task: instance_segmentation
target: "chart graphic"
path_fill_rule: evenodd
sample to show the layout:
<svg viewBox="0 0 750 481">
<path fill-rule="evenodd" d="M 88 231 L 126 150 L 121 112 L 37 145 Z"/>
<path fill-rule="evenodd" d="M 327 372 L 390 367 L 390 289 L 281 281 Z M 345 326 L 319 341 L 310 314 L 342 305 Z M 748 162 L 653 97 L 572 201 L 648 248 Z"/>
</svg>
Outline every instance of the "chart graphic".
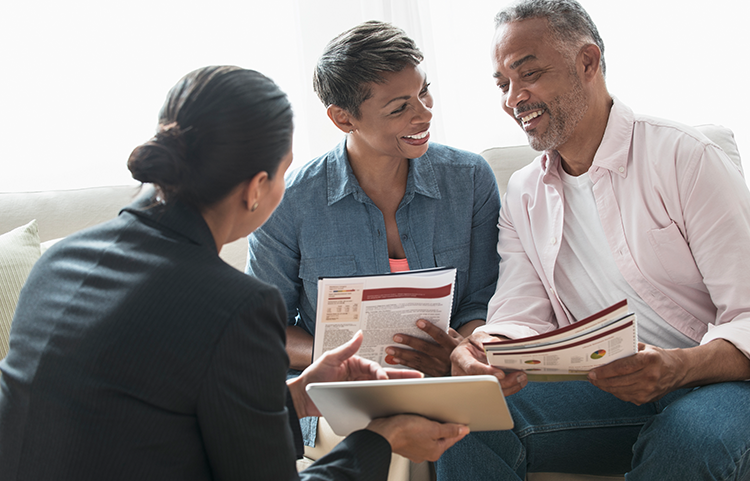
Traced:
<svg viewBox="0 0 750 481">
<path fill-rule="evenodd" d="M 599 359 L 605 356 L 606 354 L 606 350 L 602 349 L 600 349 L 598 350 L 593 352 L 590 357 L 593 359 Z"/>
</svg>

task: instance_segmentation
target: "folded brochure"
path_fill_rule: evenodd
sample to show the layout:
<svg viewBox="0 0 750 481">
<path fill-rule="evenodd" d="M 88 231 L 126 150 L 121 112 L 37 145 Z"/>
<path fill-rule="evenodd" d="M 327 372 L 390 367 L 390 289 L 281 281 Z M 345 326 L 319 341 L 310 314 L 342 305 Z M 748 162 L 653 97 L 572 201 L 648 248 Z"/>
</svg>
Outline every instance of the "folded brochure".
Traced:
<svg viewBox="0 0 750 481">
<path fill-rule="evenodd" d="M 393 336 L 400 333 L 428 340 L 433 340 L 416 326 L 416 320 L 424 319 L 447 331 L 449 326 L 452 308 L 456 269 L 445 267 L 385 274 L 351 277 L 324 277 L 319 279 L 313 356 L 315 360 L 325 352 L 349 341 L 358 330 L 363 330 L 363 343 L 357 355 L 378 363 L 385 367 L 398 368 L 404 367 L 385 363 L 385 347 L 394 345 Z"/>
<path fill-rule="evenodd" d="M 504 370 L 526 372 L 530 381 L 550 381 L 580 379 L 585 380 L 587 371 L 618 359 L 637 353 L 637 327 L 635 314 L 628 310 L 627 301 L 623 300 L 585 319 L 551 332 L 524 338 L 486 342 L 483 346 L 489 363 Z"/>
</svg>

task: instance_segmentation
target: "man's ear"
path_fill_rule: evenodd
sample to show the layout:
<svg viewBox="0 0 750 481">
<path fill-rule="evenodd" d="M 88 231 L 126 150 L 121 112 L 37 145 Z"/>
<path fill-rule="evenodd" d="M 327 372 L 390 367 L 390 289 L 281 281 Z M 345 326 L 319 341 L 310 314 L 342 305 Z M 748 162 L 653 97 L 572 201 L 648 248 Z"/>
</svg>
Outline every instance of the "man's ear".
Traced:
<svg viewBox="0 0 750 481">
<path fill-rule="evenodd" d="M 345 133 L 348 133 L 356 129 L 352 121 L 355 120 L 351 114 L 342 108 L 335 105 L 330 105 L 327 109 L 327 114 L 336 127 Z"/>
<path fill-rule="evenodd" d="M 601 52 L 598 46 L 590 43 L 583 46 L 579 52 L 578 57 L 580 62 L 582 62 L 583 72 L 582 72 L 585 79 L 592 80 L 601 70 Z"/>
</svg>

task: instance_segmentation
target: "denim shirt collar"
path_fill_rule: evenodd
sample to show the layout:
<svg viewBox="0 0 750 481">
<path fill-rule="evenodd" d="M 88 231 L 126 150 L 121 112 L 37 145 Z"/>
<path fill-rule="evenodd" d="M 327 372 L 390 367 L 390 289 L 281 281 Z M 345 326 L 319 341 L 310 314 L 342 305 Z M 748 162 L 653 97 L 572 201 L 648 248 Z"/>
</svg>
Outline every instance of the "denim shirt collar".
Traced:
<svg viewBox="0 0 750 481">
<path fill-rule="evenodd" d="M 364 203 L 373 203 L 362 189 L 353 173 L 346 151 L 346 140 L 344 138 L 328 156 L 326 161 L 327 181 L 327 200 L 329 206 L 352 194 L 357 201 Z M 421 157 L 409 160 L 409 167 L 406 190 L 401 205 L 408 204 L 416 194 L 437 199 L 441 198 L 436 175 L 429 157 L 430 152 L 428 148 L 428 152 Z"/>
</svg>

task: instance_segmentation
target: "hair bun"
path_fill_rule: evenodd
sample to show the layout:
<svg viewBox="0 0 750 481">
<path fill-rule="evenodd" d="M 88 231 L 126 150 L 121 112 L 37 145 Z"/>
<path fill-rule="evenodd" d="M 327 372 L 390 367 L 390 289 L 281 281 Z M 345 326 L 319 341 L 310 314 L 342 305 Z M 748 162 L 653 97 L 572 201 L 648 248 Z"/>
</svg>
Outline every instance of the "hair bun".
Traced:
<svg viewBox="0 0 750 481">
<path fill-rule="evenodd" d="M 160 125 L 154 138 L 134 149 L 129 158 L 127 165 L 134 179 L 144 183 L 151 183 L 156 185 L 166 194 L 181 184 L 187 164 L 186 159 L 187 149 L 184 136 L 184 132 L 176 122 L 164 125 Z"/>
</svg>

